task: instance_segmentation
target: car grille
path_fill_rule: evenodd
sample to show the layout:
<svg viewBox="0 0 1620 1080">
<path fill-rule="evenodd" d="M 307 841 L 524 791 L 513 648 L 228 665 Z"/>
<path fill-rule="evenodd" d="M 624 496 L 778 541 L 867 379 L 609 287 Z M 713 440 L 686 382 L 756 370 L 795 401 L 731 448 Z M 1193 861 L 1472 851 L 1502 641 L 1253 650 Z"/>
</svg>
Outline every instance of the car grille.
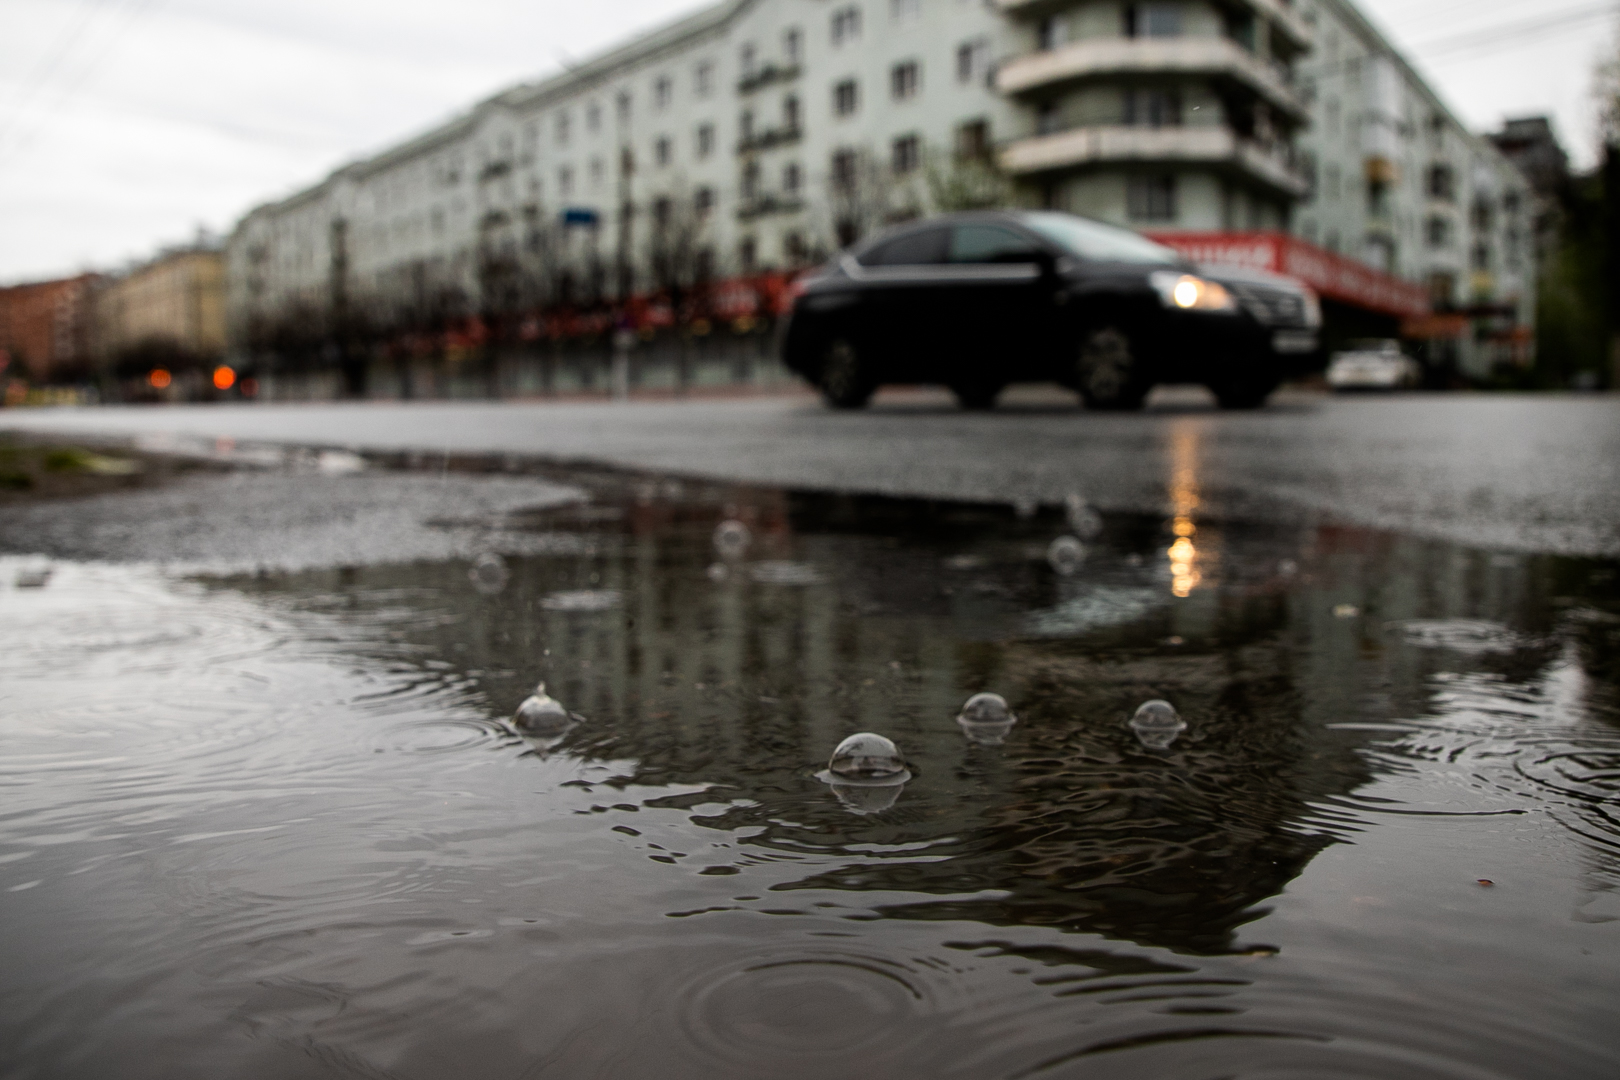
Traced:
<svg viewBox="0 0 1620 1080">
<path fill-rule="evenodd" d="M 1296 292 L 1243 283 L 1227 285 L 1228 289 L 1257 321 L 1266 326 L 1293 327 L 1302 327 L 1306 325 L 1306 310 L 1303 296 Z"/>
</svg>

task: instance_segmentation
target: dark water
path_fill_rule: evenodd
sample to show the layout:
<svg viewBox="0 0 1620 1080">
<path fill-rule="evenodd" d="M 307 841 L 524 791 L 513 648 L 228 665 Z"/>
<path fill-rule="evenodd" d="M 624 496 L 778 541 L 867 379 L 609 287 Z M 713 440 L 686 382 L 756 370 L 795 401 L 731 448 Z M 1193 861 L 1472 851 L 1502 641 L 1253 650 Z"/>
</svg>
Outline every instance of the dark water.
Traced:
<svg viewBox="0 0 1620 1080">
<path fill-rule="evenodd" d="M 241 578 L 187 579 L 137 567 L 61 564 L 45 588 L 11 587 L 25 560 L 0 561 L 0 1059 L 7 1077 L 1145 1077 L 1611 1077 L 1620 1073 L 1620 584 L 1610 563 L 1499 554 L 1363 531 L 1262 529 L 1198 522 L 1195 491 L 1173 489 L 1177 520 L 1108 519 L 1073 575 L 1053 571 L 1046 547 L 1067 529 L 1062 512 L 845 499 L 602 479 L 592 503 L 529 516 L 556 554 L 510 560 L 473 582 L 467 561 Z M 901 791 L 837 793 L 814 777 L 839 739 L 863 729 L 895 738 L 915 774 Z M 520 738 L 504 722 L 538 679 L 586 721 L 555 738 Z M 953 719 L 969 693 L 1002 692 L 1021 720 L 1001 747 L 967 742 Z M 1190 726 L 1167 750 L 1142 745 L 1125 722 L 1137 703 L 1172 700 Z M 727 517 L 749 525 L 747 552 L 722 560 L 710 539 Z"/>
</svg>

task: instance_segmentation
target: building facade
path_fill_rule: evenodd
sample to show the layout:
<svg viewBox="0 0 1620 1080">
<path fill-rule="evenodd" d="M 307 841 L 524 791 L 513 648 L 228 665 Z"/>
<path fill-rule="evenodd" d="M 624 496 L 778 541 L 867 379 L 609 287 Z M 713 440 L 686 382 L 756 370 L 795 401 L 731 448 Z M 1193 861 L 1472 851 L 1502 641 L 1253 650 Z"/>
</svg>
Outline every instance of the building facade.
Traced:
<svg viewBox="0 0 1620 1080">
<path fill-rule="evenodd" d="M 224 253 L 206 245 L 171 250 L 118 278 L 109 280 L 96 294 L 94 303 L 95 351 L 98 361 L 108 369 L 137 360 L 177 364 L 210 365 L 224 356 L 225 347 Z"/>
<path fill-rule="evenodd" d="M 92 296 L 100 277 L 84 273 L 70 278 L 0 288 L 0 381 L 23 388 L 27 384 L 42 385 L 83 381 L 90 373 L 92 330 Z"/>
<path fill-rule="evenodd" d="M 658 295 L 676 319 L 695 294 L 722 309 L 758 274 L 803 266 L 880 225 L 931 211 L 1002 203 L 1058 207 L 1161 234 L 1208 257 L 1271 260 L 1393 333 L 1403 317 L 1411 334 L 1464 333 L 1429 316 L 1429 294 L 1444 308 L 1489 306 L 1494 318 L 1528 319 L 1527 269 L 1513 238 L 1523 180 L 1490 144 L 1469 134 L 1368 23 L 1344 0 L 728 0 L 544 82 L 511 88 L 423 136 L 337 171 L 316 187 L 247 214 L 226 245 L 230 342 L 239 353 L 338 347 L 400 334 L 488 333 L 497 314 L 576 310 Z"/>
</svg>

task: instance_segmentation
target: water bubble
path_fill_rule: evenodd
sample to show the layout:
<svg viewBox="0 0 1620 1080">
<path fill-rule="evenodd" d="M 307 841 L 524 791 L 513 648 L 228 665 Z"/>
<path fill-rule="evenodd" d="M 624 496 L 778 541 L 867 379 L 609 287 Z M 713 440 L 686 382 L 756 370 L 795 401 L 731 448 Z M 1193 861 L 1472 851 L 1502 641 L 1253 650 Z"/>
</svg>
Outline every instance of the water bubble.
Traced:
<svg viewBox="0 0 1620 1080">
<path fill-rule="evenodd" d="M 713 582 L 717 584 L 722 583 L 729 579 L 730 575 L 730 571 L 728 567 L 722 563 L 714 563 L 706 568 L 706 576 Z"/>
<path fill-rule="evenodd" d="M 964 734 L 970 741 L 984 745 L 1001 745 L 1017 720 L 1003 697 L 994 693 L 984 692 L 971 696 L 963 707 L 957 721 Z"/>
<path fill-rule="evenodd" d="M 477 556 L 468 572 L 468 577 L 476 591 L 485 595 L 492 595 L 500 593 L 508 583 L 510 572 L 503 558 L 497 553 L 487 552 Z"/>
<path fill-rule="evenodd" d="M 1069 526 L 1076 536 L 1084 540 L 1094 539 L 1102 531 L 1103 523 L 1101 515 L 1087 503 L 1083 496 L 1076 492 L 1068 495 L 1065 500 L 1065 512 Z"/>
<path fill-rule="evenodd" d="M 533 693 L 520 704 L 513 718 L 513 726 L 523 733 L 545 737 L 560 735 L 581 718 L 565 709 L 562 704 L 547 694 L 545 683 L 540 681 Z"/>
<path fill-rule="evenodd" d="M 882 735 L 862 731 L 844 739 L 836 748 L 829 763 L 828 771 L 842 778 L 872 779 L 898 776 L 906 772 L 906 766 L 895 743 Z"/>
<path fill-rule="evenodd" d="M 713 545 L 718 554 L 725 559 L 739 559 L 745 554 L 752 542 L 752 536 L 747 526 L 741 521 L 732 518 L 722 521 L 716 528 L 713 535 Z"/>
<path fill-rule="evenodd" d="M 1070 576 L 1079 571 L 1085 560 L 1087 552 L 1084 544 L 1074 536 L 1064 535 L 1054 539 L 1048 547 L 1046 554 L 1047 561 L 1055 572 L 1063 576 Z"/>
<path fill-rule="evenodd" d="M 1130 726 L 1143 746 L 1154 749 L 1167 749 L 1188 726 L 1171 704 L 1156 698 L 1141 705 L 1129 721 Z"/>
</svg>

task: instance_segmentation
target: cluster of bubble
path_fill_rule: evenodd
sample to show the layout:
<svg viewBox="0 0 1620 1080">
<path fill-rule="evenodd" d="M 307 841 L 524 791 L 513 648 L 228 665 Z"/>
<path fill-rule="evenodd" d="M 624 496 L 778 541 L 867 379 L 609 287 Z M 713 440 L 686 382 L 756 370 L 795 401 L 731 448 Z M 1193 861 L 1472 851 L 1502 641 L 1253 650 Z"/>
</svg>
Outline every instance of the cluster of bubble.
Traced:
<svg viewBox="0 0 1620 1080">
<path fill-rule="evenodd" d="M 1048 563 L 1055 572 L 1066 577 L 1079 572 L 1088 554 L 1086 542 L 1094 539 L 1103 530 L 1102 516 L 1078 493 L 1072 493 L 1066 497 L 1064 505 L 1065 519 L 1071 533 L 1058 536 L 1048 546 L 1046 556 Z"/>
</svg>

